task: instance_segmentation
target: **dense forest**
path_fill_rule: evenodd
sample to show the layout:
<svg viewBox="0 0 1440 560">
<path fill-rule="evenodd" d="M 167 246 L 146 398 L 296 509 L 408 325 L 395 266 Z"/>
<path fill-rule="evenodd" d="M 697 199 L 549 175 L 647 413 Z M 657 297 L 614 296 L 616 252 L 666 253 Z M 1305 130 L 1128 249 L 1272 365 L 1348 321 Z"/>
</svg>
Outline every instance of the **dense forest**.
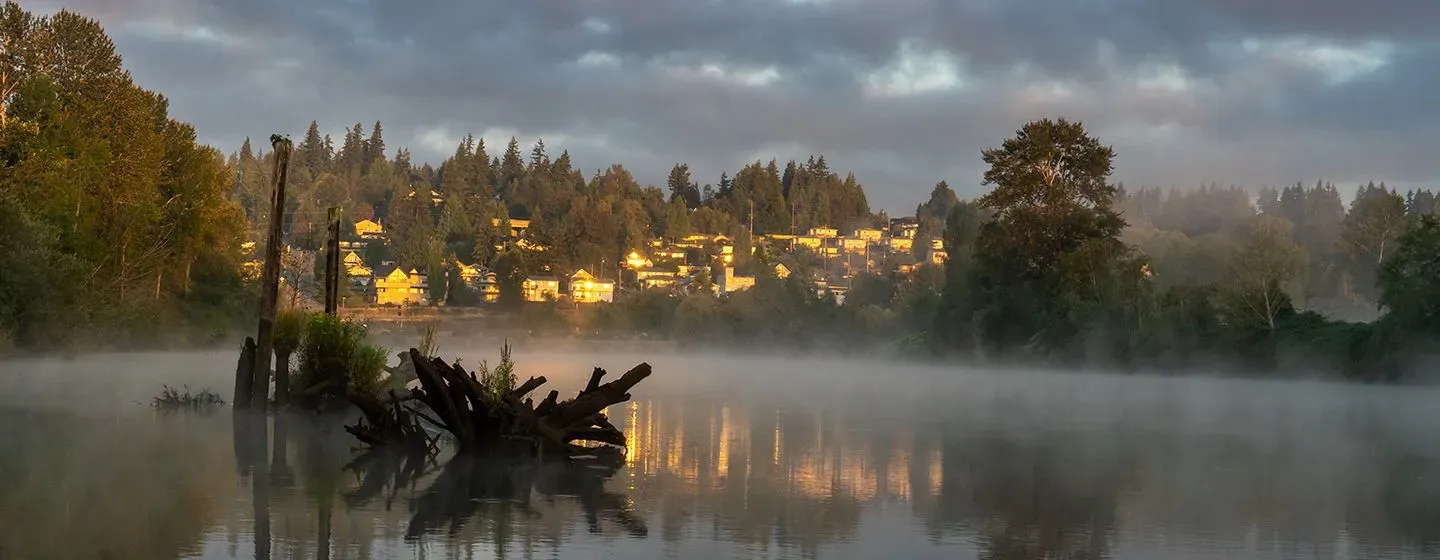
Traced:
<svg viewBox="0 0 1440 560">
<path fill-rule="evenodd" d="M 614 270 L 625 253 L 649 240 L 704 232 L 734 237 L 739 268 L 757 274 L 755 288 L 722 296 L 627 289 L 614 303 L 566 314 L 501 298 L 523 323 L 581 332 L 642 332 L 695 344 L 768 344 L 787 348 L 887 346 L 906 354 L 1164 369 L 1235 366 L 1252 369 L 1319 370 L 1361 377 L 1390 377 L 1414 368 L 1435 331 L 1440 289 L 1432 287 L 1440 246 L 1435 193 L 1365 184 L 1349 202 L 1330 182 L 1258 190 L 1217 186 L 1129 189 L 1110 181 L 1116 154 L 1076 122 L 1041 120 L 1026 124 L 998 147 L 983 151 L 985 196 L 964 201 L 942 180 L 916 208 L 920 240 L 943 238 L 950 260 L 905 272 L 892 261 L 851 279 L 843 305 L 805 279 L 818 263 L 801 255 L 783 256 L 759 236 L 825 227 L 883 227 L 889 217 L 871 211 L 862 185 L 818 154 L 803 161 L 757 161 L 705 183 L 677 163 L 660 186 L 644 185 L 621 164 L 586 172 L 539 141 L 525 149 L 513 138 L 501 149 L 468 135 L 438 167 L 414 161 L 407 149 L 388 150 L 381 123 L 348 127 L 337 143 L 313 121 L 294 145 L 285 229 L 291 244 L 318 248 L 327 207 L 342 207 L 346 220 L 383 220 L 390 240 L 367 248 L 366 261 L 392 260 L 452 276 L 432 282 L 432 300 L 467 304 L 452 263 L 482 263 L 498 273 L 506 294 L 536 271 Z M 272 154 L 247 140 L 229 157 L 196 143 L 194 129 L 167 116 L 165 98 L 134 84 L 98 23 L 69 12 L 35 18 L 8 1 L 0 19 L 0 229 L 0 343 L 26 347 L 138 340 L 176 330 L 221 340 L 253 312 L 254 288 L 242 275 L 243 241 L 256 239 L 266 222 Z M 536 251 L 494 242 L 511 217 L 533 220 L 526 238 L 551 250 Z M 797 271 L 778 279 L 767 264 L 784 257 Z"/>
<path fill-rule="evenodd" d="M 0 233 L 0 346 L 12 344 L 23 346 L 106 343 L 123 344 L 144 333 L 156 333 L 168 326 L 188 325 L 202 336 L 218 336 L 254 306 L 239 273 L 245 218 L 227 196 L 232 184 L 222 153 L 197 143 L 194 128 L 167 116 L 167 98 L 135 84 L 99 23 L 67 11 L 36 18 L 11 1 L 0 7 Z"/>
</svg>

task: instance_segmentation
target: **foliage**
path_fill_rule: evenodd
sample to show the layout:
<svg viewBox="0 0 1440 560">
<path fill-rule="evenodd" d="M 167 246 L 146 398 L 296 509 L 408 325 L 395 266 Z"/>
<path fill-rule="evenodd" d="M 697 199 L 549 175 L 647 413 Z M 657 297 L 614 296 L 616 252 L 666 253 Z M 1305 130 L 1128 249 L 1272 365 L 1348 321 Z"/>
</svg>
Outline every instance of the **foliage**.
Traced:
<svg viewBox="0 0 1440 560">
<path fill-rule="evenodd" d="M 428 358 L 434 358 L 438 356 L 439 345 L 435 338 L 436 328 L 434 324 L 427 324 L 421 338 L 417 348 L 421 356 Z"/>
<path fill-rule="evenodd" d="M 1435 215 L 1425 215 L 1419 218 L 1415 226 L 1398 238 L 1396 251 L 1389 253 L 1378 274 L 1379 300 L 1389 318 L 1401 329 L 1432 336 L 1440 336 L 1440 283 L 1435 280 L 1440 277 L 1440 218 Z"/>
<path fill-rule="evenodd" d="M 0 330 L 11 332 L 19 346 L 47 346 L 67 343 L 83 336 L 126 343 L 157 339 L 161 330 L 198 333 L 202 342 L 245 316 L 231 307 L 243 303 L 244 286 L 238 281 L 240 240 L 245 228 L 240 207 L 226 199 L 232 173 L 218 151 L 197 143 L 194 128 L 168 117 L 168 100 L 134 84 L 109 38 L 97 22 L 67 11 L 36 17 L 9 0 L 0 7 L 0 42 L 5 45 L 0 67 L 0 212 L 5 240 L 0 242 L 0 263 L 8 273 L 0 281 Z M 210 269 L 202 277 L 197 269 L 202 263 Z"/>
<path fill-rule="evenodd" d="M 500 361 L 492 370 L 486 361 L 482 361 L 475 374 L 484 392 L 485 401 L 493 406 L 501 402 L 505 394 L 511 391 L 516 387 L 517 379 L 514 373 L 514 364 L 511 358 L 511 350 L 508 340 L 502 345 Z"/>
<path fill-rule="evenodd" d="M 161 393 L 152 398 L 152 406 L 157 409 L 170 411 L 186 409 L 193 410 L 200 410 L 217 408 L 225 405 L 225 401 L 217 394 L 207 389 L 193 392 L 186 385 L 179 390 L 167 385 L 163 385 Z"/>
<path fill-rule="evenodd" d="M 291 308 L 280 310 L 276 315 L 272 332 L 274 352 L 278 355 L 289 355 L 299 348 L 303 340 L 307 326 L 311 319 L 310 314 L 300 309 Z"/>
<path fill-rule="evenodd" d="M 367 343 L 367 330 L 365 326 L 354 321 L 327 314 L 315 314 L 310 317 L 300 350 L 299 371 L 299 387 L 310 387 L 331 379 L 343 378 L 350 390 L 376 393 L 381 387 L 381 375 L 385 368 L 388 357 L 388 350 Z"/>
</svg>

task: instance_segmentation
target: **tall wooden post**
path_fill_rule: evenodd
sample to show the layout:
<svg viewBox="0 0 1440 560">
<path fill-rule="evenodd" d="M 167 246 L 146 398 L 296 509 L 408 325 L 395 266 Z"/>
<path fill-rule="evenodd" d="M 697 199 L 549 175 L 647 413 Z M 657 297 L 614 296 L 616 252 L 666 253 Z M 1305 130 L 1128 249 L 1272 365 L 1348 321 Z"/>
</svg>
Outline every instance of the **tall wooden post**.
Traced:
<svg viewBox="0 0 1440 560">
<path fill-rule="evenodd" d="M 328 213 L 328 237 L 326 247 L 325 287 L 325 314 L 333 315 L 338 312 L 339 290 L 339 279 L 341 258 L 339 250 L 340 224 L 340 207 L 330 207 Z"/>
<path fill-rule="evenodd" d="M 280 271 L 280 263 L 285 205 L 285 190 L 292 144 L 288 138 L 272 135 L 272 142 L 275 160 L 272 175 L 273 186 L 271 219 L 261 280 L 261 292 L 253 389 L 251 406 L 263 412 L 268 406 L 270 387 L 270 371 L 273 352 L 273 330 L 276 312 Z"/>
</svg>

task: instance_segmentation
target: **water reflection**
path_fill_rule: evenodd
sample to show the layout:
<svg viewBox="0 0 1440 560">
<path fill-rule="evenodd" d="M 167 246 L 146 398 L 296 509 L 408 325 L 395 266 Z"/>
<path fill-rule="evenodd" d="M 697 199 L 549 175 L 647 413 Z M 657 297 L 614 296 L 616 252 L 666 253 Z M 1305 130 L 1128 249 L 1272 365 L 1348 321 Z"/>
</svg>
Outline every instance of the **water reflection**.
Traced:
<svg viewBox="0 0 1440 560">
<path fill-rule="evenodd" d="M 1432 444 L 1429 405 L 1392 394 L 1326 397 L 1346 388 L 1298 386 L 1292 400 L 1274 397 L 1187 410 L 1186 401 L 1150 396 L 1066 409 L 1051 401 L 1017 401 L 987 408 L 994 395 L 979 395 L 946 408 L 924 400 L 905 410 L 873 406 L 875 400 L 716 396 L 660 391 L 606 411 L 612 422 L 630 435 L 624 464 L 615 469 L 583 469 L 554 464 L 396 455 L 359 455 L 340 423 L 288 415 L 269 419 L 232 414 L 160 416 L 138 408 L 99 417 L 0 405 L 0 559 L 258 558 L 321 559 L 520 557 L 821 558 L 1145 559 L 1156 558 L 1410 558 L 1440 555 L 1440 449 Z"/>
</svg>

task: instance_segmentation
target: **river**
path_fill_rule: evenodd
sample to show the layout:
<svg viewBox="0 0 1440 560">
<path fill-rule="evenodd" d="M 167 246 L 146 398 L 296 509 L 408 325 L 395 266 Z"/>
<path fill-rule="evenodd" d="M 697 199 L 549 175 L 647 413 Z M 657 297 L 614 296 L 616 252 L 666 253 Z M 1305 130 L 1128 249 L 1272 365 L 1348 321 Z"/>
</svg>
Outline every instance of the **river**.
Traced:
<svg viewBox="0 0 1440 560">
<path fill-rule="evenodd" d="M 92 355 L 72 359 L 0 361 L 0 560 L 507 558 L 940 558 L 1029 559 L 1354 558 L 1440 558 L 1440 391 L 1429 388 L 1213 378 L 1138 377 L 1076 372 L 1005 371 L 907 366 L 859 360 L 560 351 L 529 347 L 515 355 L 519 376 L 544 375 L 564 394 L 580 388 L 593 365 L 618 373 L 646 359 L 656 372 L 607 414 L 630 437 L 625 467 L 608 478 L 562 470 L 520 470 L 459 465 L 441 457 L 411 481 L 346 470 L 356 444 L 344 431 L 293 418 L 271 422 L 264 447 L 246 446 L 230 412 L 163 414 L 145 404 L 163 383 L 229 392 L 236 355 L 228 352 Z M 473 365 L 496 354 L 488 348 L 441 348 Z"/>
</svg>

